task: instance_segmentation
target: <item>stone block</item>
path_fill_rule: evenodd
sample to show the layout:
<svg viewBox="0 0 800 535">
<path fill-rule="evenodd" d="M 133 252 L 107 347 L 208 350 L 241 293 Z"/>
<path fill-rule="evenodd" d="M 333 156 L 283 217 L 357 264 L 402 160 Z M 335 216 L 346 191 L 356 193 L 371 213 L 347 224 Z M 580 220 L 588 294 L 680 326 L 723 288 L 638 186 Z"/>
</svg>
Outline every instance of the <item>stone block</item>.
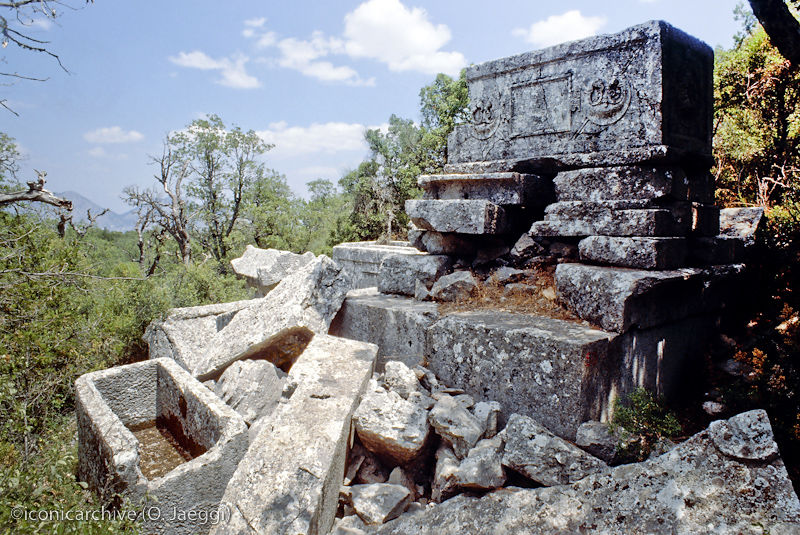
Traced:
<svg viewBox="0 0 800 535">
<path fill-rule="evenodd" d="M 435 282 L 430 292 L 432 298 L 441 301 L 453 301 L 462 300 L 468 298 L 477 287 L 478 283 L 477 279 L 468 271 L 457 271 L 440 278 Z"/>
<path fill-rule="evenodd" d="M 252 425 L 257 419 L 269 415 L 278 404 L 285 384 L 286 373 L 270 362 L 263 360 L 243 360 L 232 363 L 222 374 L 212 390 L 232 408 L 237 411 L 248 424 Z"/>
<path fill-rule="evenodd" d="M 581 169 L 559 172 L 554 179 L 556 197 L 558 201 L 595 201 L 634 199 L 658 199 L 668 197 L 679 200 L 688 200 L 689 179 L 683 169 L 673 166 L 619 166 Z"/>
<path fill-rule="evenodd" d="M 380 264 L 386 256 L 401 254 L 419 254 L 417 250 L 407 242 L 395 241 L 384 244 L 374 241 L 348 242 L 339 244 L 333 247 L 331 256 L 333 260 L 342 266 L 352 281 L 352 287 L 356 289 L 377 287 Z"/>
<path fill-rule="evenodd" d="M 466 69 L 472 121 L 457 126 L 448 140 L 448 164 L 495 161 L 495 168 L 505 170 L 524 168 L 534 170 L 567 167 L 592 167 L 631 164 L 647 161 L 673 162 L 695 160 L 710 164 L 711 144 L 713 51 L 707 45 L 661 21 L 651 21 L 612 35 L 603 35 L 480 64 Z M 484 173 L 492 168 L 484 165 Z"/>
<path fill-rule="evenodd" d="M 720 228 L 719 237 L 741 240 L 745 246 L 749 246 L 753 244 L 755 240 L 755 235 L 764 214 L 764 208 L 760 207 L 748 207 L 744 208 L 729 208 L 720 210 Z"/>
<path fill-rule="evenodd" d="M 374 345 L 317 334 L 289 372 L 288 381 L 298 385 L 286 401 L 280 405 L 252 443 L 226 488 L 222 501 L 231 513 L 230 522 L 214 526 L 212 534 L 301 533 L 328 533 L 334 523 L 340 487 L 343 480 L 352 416 L 372 374 L 377 349 Z"/>
<path fill-rule="evenodd" d="M 511 224 L 503 208 L 488 201 L 480 200 L 407 200 L 405 206 L 406 212 L 414 224 L 421 229 L 447 233 L 475 234 L 479 235 L 488 234 L 502 234 L 509 231 Z"/>
<path fill-rule="evenodd" d="M 686 265 L 688 250 L 688 240 L 684 238 L 652 238 L 630 237 L 590 236 L 580 241 L 579 248 L 581 260 L 624 267 L 665 270 L 681 267 Z"/>
<path fill-rule="evenodd" d="M 688 206 L 656 207 L 646 200 L 626 200 L 597 202 L 579 201 L 567 201 L 555 203 L 546 208 L 544 220 L 533 223 L 529 232 L 532 237 L 579 236 L 590 236 L 594 235 L 627 237 L 636 236 L 644 237 L 687 236 L 691 230 L 691 218 L 686 216 L 691 212 Z"/>
<path fill-rule="evenodd" d="M 414 229 L 409 232 L 409 238 L 413 246 L 420 250 L 436 255 L 456 255 L 464 257 L 475 256 L 479 252 L 503 247 L 505 243 L 501 237 L 486 235 L 447 233 Z"/>
<path fill-rule="evenodd" d="M 314 254 L 310 252 L 301 255 L 286 251 L 271 249 L 261 249 L 248 244 L 242 256 L 231 261 L 234 272 L 239 276 L 245 279 L 248 285 L 255 288 L 260 296 L 265 295 L 284 278 L 315 258 Z"/>
<path fill-rule="evenodd" d="M 106 500 L 111 500 L 117 492 L 137 505 L 152 497 L 147 506 L 158 508 L 162 515 L 148 515 L 143 526 L 146 533 L 181 534 L 207 534 L 214 518 L 224 518 L 224 511 L 220 511 L 219 505 L 227 483 L 248 448 L 247 425 L 237 413 L 169 358 L 161 358 L 90 373 L 82 376 L 75 383 L 78 430 L 78 480 L 86 482 Z M 151 460 L 132 431 L 153 425 L 171 434 L 191 458 L 162 475 L 146 477 L 143 473 L 146 464 L 163 462 L 164 452 Z M 205 524 L 194 519 L 173 517 L 174 511 L 187 512 L 196 511 L 210 520 Z"/>
<path fill-rule="evenodd" d="M 476 199 L 485 200 L 498 205 L 534 205 L 543 206 L 553 201 L 552 182 L 546 178 L 535 175 L 510 172 L 506 173 L 420 175 L 417 182 L 424 191 L 422 199 L 450 200 L 463 199 Z"/>
<path fill-rule="evenodd" d="M 389 255 L 384 258 L 379 268 L 378 279 L 378 289 L 380 293 L 397 294 L 411 296 L 415 295 L 416 284 L 417 280 L 428 287 L 440 277 L 445 274 L 453 262 L 447 255 L 413 254 Z"/>
<path fill-rule="evenodd" d="M 462 389 L 479 400 L 493 400 L 499 402 L 504 410 L 516 412 L 533 417 L 554 433 L 568 439 L 574 438 L 577 427 L 582 421 L 599 418 L 602 408 L 596 399 L 609 400 L 603 377 L 612 373 L 605 371 L 610 334 L 572 322 L 534 316 L 493 311 L 483 312 L 455 313 L 440 320 L 428 329 L 429 367 L 445 384 Z M 506 419 L 511 412 L 503 412 Z"/>
<path fill-rule="evenodd" d="M 331 326 L 330 334 L 350 339 L 374 343 L 379 347 L 377 370 L 382 371 L 386 358 L 409 357 L 419 357 L 427 354 L 426 338 L 425 333 L 428 327 L 439 319 L 438 307 L 435 303 L 418 301 L 412 298 L 379 294 L 374 288 L 349 293 L 338 315 Z"/>
</svg>

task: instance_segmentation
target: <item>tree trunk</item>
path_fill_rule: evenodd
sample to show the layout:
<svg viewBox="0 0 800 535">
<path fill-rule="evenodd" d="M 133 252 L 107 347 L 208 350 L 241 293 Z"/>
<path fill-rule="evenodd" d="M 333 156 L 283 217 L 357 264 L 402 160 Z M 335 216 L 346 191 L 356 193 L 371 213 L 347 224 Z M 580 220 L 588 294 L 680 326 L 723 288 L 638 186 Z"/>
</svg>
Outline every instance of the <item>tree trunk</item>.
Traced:
<svg viewBox="0 0 800 535">
<path fill-rule="evenodd" d="M 793 15 L 784 1 L 780 0 L 749 0 L 753 12 L 769 36 L 772 43 L 785 58 L 790 61 L 794 68 L 800 67 L 800 23 Z"/>
</svg>

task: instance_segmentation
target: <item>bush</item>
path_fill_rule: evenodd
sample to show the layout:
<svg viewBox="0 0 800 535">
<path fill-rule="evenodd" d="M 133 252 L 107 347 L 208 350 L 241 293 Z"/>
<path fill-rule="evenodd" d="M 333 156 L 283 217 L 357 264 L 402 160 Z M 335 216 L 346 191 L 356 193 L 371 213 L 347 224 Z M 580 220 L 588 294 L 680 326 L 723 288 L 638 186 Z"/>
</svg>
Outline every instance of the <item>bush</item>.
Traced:
<svg viewBox="0 0 800 535">
<path fill-rule="evenodd" d="M 623 437 L 617 448 L 621 458 L 632 461 L 639 461 L 647 458 L 659 442 L 665 439 L 679 435 L 681 431 L 681 427 L 676 417 L 665 408 L 662 401 L 653 397 L 651 393 L 643 388 L 639 387 L 623 398 L 616 398 L 614 405 L 614 415 L 610 427 L 612 432 L 618 432 L 621 427 Z M 630 440 L 635 437 L 639 439 Z"/>
</svg>

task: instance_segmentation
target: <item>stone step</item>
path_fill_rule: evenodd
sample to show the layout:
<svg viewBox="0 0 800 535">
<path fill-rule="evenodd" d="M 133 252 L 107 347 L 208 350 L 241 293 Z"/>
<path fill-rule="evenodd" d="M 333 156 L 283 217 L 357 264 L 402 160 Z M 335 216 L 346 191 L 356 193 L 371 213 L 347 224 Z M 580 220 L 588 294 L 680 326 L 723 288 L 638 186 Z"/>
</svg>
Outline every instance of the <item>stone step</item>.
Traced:
<svg viewBox="0 0 800 535">
<path fill-rule="evenodd" d="M 691 227 L 690 221 L 677 221 L 673 212 L 667 209 L 646 209 L 614 210 L 610 209 L 602 213 L 595 213 L 582 216 L 578 215 L 570 216 L 566 214 L 562 217 L 550 213 L 545 220 L 534 222 L 529 231 L 530 237 L 581 237 L 595 235 L 630 237 L 636 236 L 643 237 L 659 237 L 682 236 L 687 235 Z"/>
<path fill-rule="evenodd" d="M 495 173 L 420 175 L 418 179 L 418 185 L 424 190 L 423 199 L 455 200 L 460 199 L 474 199 L 485 200 L 500 205 L 534 205 L 543 206 L 553 201 L 552 185 L 551 181 L 537 175 L 512 172 Z"/>
<path fill-rule="evenodd" d="M 406 212 L 414 224 L 421 229 L 442 232 L 449 232 L 475 235 L 494 234 L 503 234 L 509 232 L 513 227 L 503 208 L 493 203 L 483 200 L 408 200 L 405 204 Z"/>
<path fill-rule="evenodd" d="M 402 254 L 411 255 L 420 254 L 420 251 L 413 247 L 408 242 L 394 241 L 384 244 L 373 241 L 365 242 L 347 242 L 334 246 L 331 255 L 332 259 L 343 267 L 352 280 L 353 288 L 365 288 L 377 286 L 380 265 L 384 258 L 391 255 Z"/>
<path fill-rule="evenodd" d="M 617 266 L 645 269 L 656 269 L 660 270 L 673 269 L 685 266 L 687 260 L 688 238 L 654 238 L 632 237 L 591 236 L 579 241 L 579 248 L 580 258 L 586 261 Z"/>
</svg>

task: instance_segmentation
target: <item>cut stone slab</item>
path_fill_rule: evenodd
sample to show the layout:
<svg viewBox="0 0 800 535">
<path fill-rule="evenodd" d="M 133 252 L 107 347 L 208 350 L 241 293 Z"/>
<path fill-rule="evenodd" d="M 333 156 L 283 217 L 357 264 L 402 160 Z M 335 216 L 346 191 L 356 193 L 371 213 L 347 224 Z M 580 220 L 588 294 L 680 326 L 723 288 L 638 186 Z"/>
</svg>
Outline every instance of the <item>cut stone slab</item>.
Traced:
<svg viewBox="0 0 800 535">
<path fill-rule="evenodd" d="M 331 256 L 333 260 L 342 266 L 352 281 L 352 288 L 359 289 L 378 286 L 378 274 L 381 263 L 386 256 L 401 254 L 420 254 L 409 242 L 393 241 L 384 244 L 376 241 L 367 241 L 365 242 L 350 242 L 342 243 L 333 247 Z"/>
<path fill-rule="evenodd" d="M 261 296 L 265 295 L 285 277 L 314 259 L 315 255 L 309 251 L 302 255 L 286 251 L 271 249 L 262 249 L 248 245 L 242 256 L 231 261 L 234 272 L 239 276 L 245 279 L 248 284 L 256 289 Z"/>
<path fill-rule="evenodd" d="M 431 298 L 441 301 L 455 301 L 467 298 L 477 288 L 478 282 L 470 272 L 466 271 L 457 271 L 453 273 L 442 277 L 436 281 L 431 289 Z"/>
<path fill-rule="evenodd" d="M 415 228 L 409 231 L 409 239 L 412 245 L 419 250 L 436 255 L 450 255 L 473 256 L 480 251 L 499 248 L 505 245 L 504 241 L 499 237 L 488 235 L 484 235 L 449 233 L 430 231 Z"/>
<path fill-rule="evenodd" d="M 448 395 L 442 395 L 428 415 L 429 422 L 439 436 L 452 447 L 455 454 L 459 459 L 463 459 L 483 435 L 485 430 L 480 421 L 455 399 Z"/>
<path fill-rule="evenodd" d="M 559 172 L 553 180 L 557 201 L 596 201 L 634 199 L 659 199 L 667 197 L 680 200 L 688 200 L 689 179 L 681 168 L 673 166 L 625 166 L 590 168 Z"/>
<path fill-rule="evenodd" d="M 711 533 L 729 535 L 762 532 L 788 534 L 800 532 L 800 502 L 794 492 L 785 467 L 780 459 L 741 462 L 719 450 L 706 429 L 663 455 L 642 463 L 623 465 L 605 472 L 591 475 L 571 485 L 536 489 L 507 489 L 489 494 L 481 498 L 458 496 L 436 507 L 411 515 L 406 515 L 375 530 L 378 535 L 444 535 L 514 533 L 541 535 L 556 533 L 580 533 L 591 526 L 591 533 L 646 533 L 654 535 L 671 535 L 675 533 Z"/>
<path fill-rule="evenodd" d="M 507 218 L 505 210 L 496 204 L 483 200 L 408 200 L 405 204 L 406 212 L 414 224 L 421 229 L 446 233 L 457 233 L 474 235 L 495 234 L 502 234 L 508 232 L 511 228 L 511 221 Z"/>
<path fill-rule="evenodd" d="M 703 309 L 704 273 L 697 269 L 686 269 L 667 271 L 650 271 L 569 263 L 557 265 L 555 276 L 557 293 L 560 301 L 581 318 L 598 325 L 608 331 L 623 332 L 635 326 L 646 328 L 682 319 L 692 314 L 700 313 Z"/>
<path fill-rule="evenodd" d="M 209 342 L 219 331 L 225 327 L 238 312 L 258 303 L 258 300 L 244 300 L 233 302 L 201 306 L 171 309 L 163 320 L 154 320 L 148 326 L 142 338 L 148 345 L 150 359 L 165 358 L 172 358 L 183 368 L 189 370 L 202 356 L 207 351 Z"/>
<path fill-rule="evenodd" d="M 385 390 L 372 381 L 370 387 L 353 416 L 353 424 L 360 440 L 368 450 L 385 459 L 389 459 L 398 464 L 404 464 L 419 456 L 426 444 L 430 431 L 428 423 L 428 411 L 422 407 L 401 397 L 398 393 Z"/>
<path fill-rule="evenodd" d="M 237 313 L 228 324 L 211 338 L 204 354 L 189 366 L 189 371 L 202 380 L 215 377 L 234 361 L 247 358 L 264 358 L 287 370 L 296 354 L 286 355 L 286 345 L 293 340 L 305 338 L 314 333 L 327 333 L 331 322 L 341 306 L 347 292 L 351 289 L 350 282 L 343 268 L 326 256 L 321 255 L 286 278 L 266 296 L 253 305 Z"/>
<path fill-rule="evenodd" d="M 532 480 L 545 486 L 567 485 L 584 478 L 588 475 L 607 469 L 607 465 L 601 460 L 559 437 L 553 434 L 530 417 L 512 413 L 501 435 L 505 441 L 505 448 L 502 461 L 503 465 L 518 472 Z"/>
<path fill-rule="evenodd" d="M 263 360 L 244 360 L 235 362 L 224 371 L 217 382 L 214 388 L 215 393 L 232 408 L 238 412 L 249 425 L 253 424 L 258 418 L 271 414 L 280 401 L 285 383 L 286 373 L 279 369 L 270 362 Z"/>
<path fill-rule="evenodd" d="M 405 363 L 394 360 L 386 361 L 384 368 L 384 384 L 387 389 L 398 393 L 404 399 L 408 399 L 411 394 L 415 392 L 419 392 L 422 388 L 416 375 Z"/>
<path fill-rule="evenodd" d="M 440 277 L 445 274 L 452 264 L 451 258 L 444 255 L 435 255 L 420 253 L 416 254 L 390 255 L 385 257 L 380 265 L 378 276 L 378 289 L 380 293 L 395 294 L 414 296 L 417 280 L 428 287 Z"/>
<path fill-rule="evenodd" d="M 270 424 L 260 431 L 237 468 L 226 489 L 221 503 L 231 515 L 228 523 L 215 525 L 211 534 L 302 533 L 328 533 L 334 523 L 340 487 L 343 480 L 352 415 L 371 377 L 377 350 L 374 345 L 317 334 L 289 372 L 288 381 L 298 384 L 293 393 L 272 415 Z"/>
<path fill-rule="evenodd" d="M 755 239 L 755 235 L 764 213 L 764 209 L 760 207 L 751 208 L 729 208 L 720 210 L 720 229 L 719 236 L 721 237 L 742 240 L 745 246 L 751 245 Z"/>
<path fill-rule="evenodd" d="M 453 313 L 436 323 L 428 330 L 429 368 L 446 384 L 463 389 L 477 399 L 497 400 L 503 409 L 531 416 L 556 434 L 568 439 L 574 439 L 578 425 L 585 420 L 598 419 L 610 403 L 611 390 L 603 378 L 618 375 L 617 367 L 607 357 L 611 335 L 603 331 L 567 321 L 535 316 L 492 311 Z"/>
<path fill-rule="evenodd" d="M 411 493 L 407 488 L 401 485 L 388 483 L 378 483 L 369 485 L 354 485 L 350 490 L 352 497 L 353 508 L 359 517 L 368 525 L 377 525 L 382 524 L 397 517 L 405 511 L 411 502 Z"/>
<path fill-rule="evenodd" d="M 226 485 L 248 448 L 247 426 L 238 414 L 171 359 L 161 358 L 84 374 L 75 383 L 78 436 L 78 480 L 88 482 L 89 488 L 100 493 L 103 500 L 114 500 L 117 493 L 136 505 L 142 504 L 160 514 L 146 515 L 143 528 L 147 533 L 170 534 L 206 534 L 212 525 L 187 518 L 174 518 L 174 511 L 205 511 L 210 513 L 216 511 Z M 150 422 L 167 429 L 193 457 L 162 476 L 149 479 L 142 474 L 143 446 L 129 429 Z"/>
<path fill-rule="evenodd" d="M 485 200 L 498 205 L 538 205 L 542 206 L 552 201 L 552 182 L 537 175 L 508 172 L 506 173 L 422 175 L 418 177 L 418 184 L 424 191 L 423 198 L 440 200 L 477 199 Z"/>
<path fill-rule="evenodd" d="M 411 298 L 378 294 L 376 288 L 349 292 L 340 311 L 331 326 L 330 333 L 345 338 L 375 343 L 379 348 L 379 357 L 376 370 L 381 372 L 388 357 L 396 358 L 409 357 L 416 358 L 427 353 L 426 338 L 425 334 L 427 327 L 439 319 L 438 305 L 431 302 L 422 302 Z"/>
<path fill-rule="evenodd" d="M 652 238 L 630 237 L 589 236 L 579 243 L 580 258 L 587 261 L 633 268 L 667 270 L 685 266 L 688 252 L 688 240 L 684 238 Z"/>
</svg>

